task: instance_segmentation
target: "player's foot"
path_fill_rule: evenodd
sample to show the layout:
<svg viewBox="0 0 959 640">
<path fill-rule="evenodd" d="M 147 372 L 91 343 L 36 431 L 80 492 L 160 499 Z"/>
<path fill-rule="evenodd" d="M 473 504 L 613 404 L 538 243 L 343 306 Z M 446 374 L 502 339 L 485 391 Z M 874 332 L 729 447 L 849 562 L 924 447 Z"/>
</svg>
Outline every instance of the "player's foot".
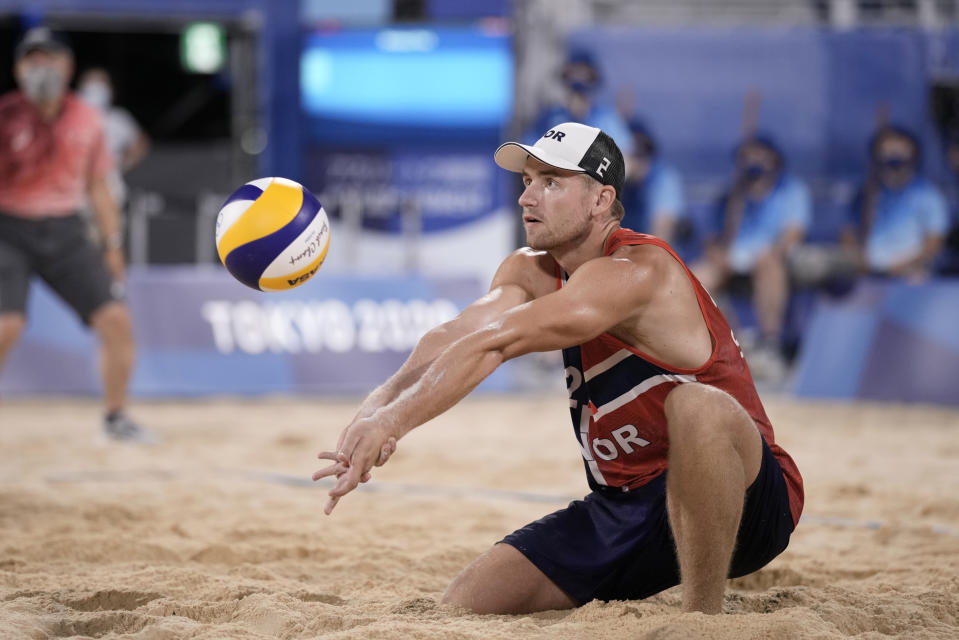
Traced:
<svg viewBox="0 0 959 640">
<path fill-rule="evenodd" d="M 109 440 L 117 442 L 124 442 L 142 444 L 151 444 L 157 442 L 157 437 L 151 432 L 140 426 L 129 417 L 123 411 L 110 413 L 105 417 L 103 425 L 105 435 Z"/>
</svg>

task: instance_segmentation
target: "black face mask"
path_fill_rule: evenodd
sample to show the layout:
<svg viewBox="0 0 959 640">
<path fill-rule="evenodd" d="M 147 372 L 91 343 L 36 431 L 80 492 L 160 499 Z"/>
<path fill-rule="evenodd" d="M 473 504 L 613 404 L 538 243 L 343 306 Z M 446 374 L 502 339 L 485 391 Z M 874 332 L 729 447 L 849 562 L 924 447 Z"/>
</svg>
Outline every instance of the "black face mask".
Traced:
<svg viewBox="0 0 959 640">
<path fill-rule="evenodd" d="M 595 87 L 594 83 L 582 80 L 572 80 L 567 83 L 567 88 L 571 91 L 588 97 L 594 93 Z"/>
<path fill-rule="evenodd" d="M 743 166 L 742 172 L 747 182 L 751 184 L 758 182 L 771 173 L 773 171 L 764 165 L 756 163 L 751 163 Z"/>
<path fill-rule="evenodd" d="M 891 172 L 896 171 L 900 171 L 906 169 L 912 169 L 915 163 L 913 159 L 900 156 L 889 156 L 891 157 L 879 158 L 877 159 L 877 163 L 882 170 Z"/>
</svg>

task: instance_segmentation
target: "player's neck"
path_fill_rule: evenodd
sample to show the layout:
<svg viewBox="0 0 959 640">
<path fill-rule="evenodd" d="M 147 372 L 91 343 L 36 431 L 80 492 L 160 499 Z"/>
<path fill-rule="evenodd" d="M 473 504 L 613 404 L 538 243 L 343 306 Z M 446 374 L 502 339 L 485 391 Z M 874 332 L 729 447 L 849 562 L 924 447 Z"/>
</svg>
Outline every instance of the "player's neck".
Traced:
<svg viewBox="0 0 959 640">
<path fill-rule="evenodd" d="M 548 251 L 563 271 L 570 275 L 586 262 L 605 255 L 605 249 L 609 236 L 620 228 L 618 221 L 610 220 L 602 225 L 594 226 L 588 236 L 584 239 L 574 243 L 552 249 Z"/>
</svg>

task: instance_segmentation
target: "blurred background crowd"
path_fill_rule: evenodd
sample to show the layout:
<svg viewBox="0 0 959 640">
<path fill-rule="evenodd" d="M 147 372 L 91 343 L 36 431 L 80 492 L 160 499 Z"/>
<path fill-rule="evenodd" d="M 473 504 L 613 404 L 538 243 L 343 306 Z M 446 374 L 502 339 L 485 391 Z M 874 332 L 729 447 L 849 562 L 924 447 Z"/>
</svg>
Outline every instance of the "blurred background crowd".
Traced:
<svg viewBox="0 0 959 640">
<path fill-rule="evenodd" d="M 75 58 L 74 91 L 103 113 L 116 171 L 111 183 L 123 213 L 123 248 L 131 265 L 214 265 L 213 222 L 225 196 L 246 180 L 274 174 L 298 180 L 316 193 L 334 222 L 333 246 L 325 272 L 364 275 L 404 273 L 471 277 L 483 283 L 508 251 L 522 243 L 514 181 L 492 165 L 492 149 L 507 137 L 533 141 L 553 123 L 572 119 L 603 128 L 621 145 L 628 163 L 624 226 L 668 239 L 728 312 L 757 377 L 782 380 L 799 351 L 818 300 L 848 296 L 863 280 L 925 283 L 959 276 L 959 0 L 190 0 L 0 0 L 0 91 L 16 90 L 15 46 L 32 26 L 46 25 L 64 36 Z"/>
</svg>

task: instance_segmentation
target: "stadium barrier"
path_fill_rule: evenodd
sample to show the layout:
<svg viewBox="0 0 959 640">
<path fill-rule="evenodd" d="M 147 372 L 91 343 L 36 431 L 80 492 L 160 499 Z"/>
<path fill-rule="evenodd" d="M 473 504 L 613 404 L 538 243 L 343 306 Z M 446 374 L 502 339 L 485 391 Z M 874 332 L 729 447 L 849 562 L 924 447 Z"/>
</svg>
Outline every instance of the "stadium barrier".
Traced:
<svg viewBox="0 0 959 640">
<path fill-rule="evenodd" d="M 919 284 L 890 281 L 864 280 L 848 295 L 838 300 L 820 299 L 804 335 L 793 387 L 797 395 L 825 398 L 937 403 L 959 405 L 959 289 L 959 281 L 942 279 Z"/>
<path fill-rule="evenodd" d="M 401 365 L 423 333 L 453 316 L 485 291 L 477 280 L 467 278 L 445 279 L 403 275 L 376 278 L 323 274 L 304 287 L 279 294 L 266 294 L 242 287 L 221 268 L 213 266 L 131 267 L 126 288 L 137 340 L 137 364 L 130 391 L 137 396 L 292 393 L 302 392 L 363 394 L 383 381 Z M 85 329 L 72 312 L 43 283 L 35 282 L 30 295 L 28 325 L 0 375 L 0 392 L 6 396 L 39 393 L 94 394 L 100 392 L 95 336 Z M 509 383 L 508 367 L 494 374 L 482 388 L 492 391 L 505 389 Z"/>
<path fill-rule="evenodd" d="M 239 286 L 221 267 L 153 267 L 130 267 L 128 297 L 137 337 L 138 357 L 130 393 L 141 397 L 234 394 L 305 393 L 359 395 L 376 386 L 400 366 L 424 332 L 454 315 L 484 291 L 478 280 L 466 278 L 447 279 L 401 275 L 379 278 L 324 274 L 305 287 L 280 294 L 264 294 Z M 935 280 L 920 285 L 886 281 L 864 281 L 843 299 L 817 298 L 801 346 L 791 390 L 798 395 L 808 397 L 959 404 L 959 317 L 959 281 Z M 95 337 L 81 325 L 73 313 L 40 282 L 31 290 L 28 325 L 0 375 L 0 394 L 6 397 L 39 394 L 99 394 Z M 520 361 L 502 367 L 479 389 L 494 392 L 557 386 L 558 370 Z"/>
</svg>

